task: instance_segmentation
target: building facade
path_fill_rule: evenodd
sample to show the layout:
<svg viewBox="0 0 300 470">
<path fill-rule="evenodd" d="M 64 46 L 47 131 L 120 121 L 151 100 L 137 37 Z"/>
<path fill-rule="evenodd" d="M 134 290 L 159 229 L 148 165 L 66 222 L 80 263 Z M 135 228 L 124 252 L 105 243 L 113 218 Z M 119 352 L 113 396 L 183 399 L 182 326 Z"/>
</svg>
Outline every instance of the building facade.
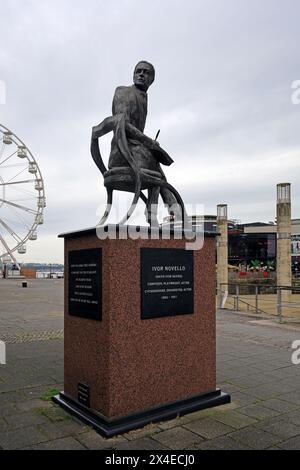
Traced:
<svg viewBox="0 0 300 470">
<path fill-rule="evenodd" d="M 277 242 L 277 228 L 276 223 L 264 223 L 258 222 L 242 224 L 234 220 L 228 220 L 228 261 L 231 266 L 236 266 L 243 270 L 266 268 L 272 270 L 276 270 Z M 291 244 L 292 248 L 292 270 L 295 275 L 300 277 L 300 219 L 292 219 L 292 226 Z M 189 220 L 195 230 L 217 231 L 217 215 L 189 216 Z M 163 225 L 167 225 L 171 224 L 175 228 L 181 226 L 181 222 L 172 222 L 169 217 L 165 217 Z"/>
</svg>

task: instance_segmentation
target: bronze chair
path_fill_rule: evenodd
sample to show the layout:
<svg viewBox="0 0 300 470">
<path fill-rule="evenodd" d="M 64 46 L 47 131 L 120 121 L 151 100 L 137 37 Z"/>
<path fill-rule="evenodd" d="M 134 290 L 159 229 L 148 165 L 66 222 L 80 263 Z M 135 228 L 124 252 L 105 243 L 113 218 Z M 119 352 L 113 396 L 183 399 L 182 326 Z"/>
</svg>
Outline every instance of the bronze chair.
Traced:
<svg viewBox="0 0 300 470">
<path fill-rule="evenodd" d="M 105 211 L 98 225 L 102 225 L 106 222 L 111 210 L 114 190 L 124 191 L 134 193 L 134 196 L 130 207 L 126 214 L 118 224 L 122 225 L 131 217 L 140 197 L 147 205 L 148 199 L 142 192 L 143 190 L 163 187 L 168 188 L 175 198 L 177 203 L 181 209 L 183 222 L 187 221 L 187 216 L 182 198 L 173 186 L 168 183 L 159 172 L 143 168 L 138 167 L 129 149 L 126 136 L 126 124 L 124 115 L 115 115 L 107 118 L 93 129 L 91 145 L 91 154 L 104 179 L 104 185 L 107 191 L 107 203 Z M 115 168 L 108 170 L 104 164 L 101 156 L 98 139 L 112 131 L 114 131 L 119 150 L 129 165 L 127 166 Z M 153 222 L 158 225 L 157 219 Z"/>
</svg>

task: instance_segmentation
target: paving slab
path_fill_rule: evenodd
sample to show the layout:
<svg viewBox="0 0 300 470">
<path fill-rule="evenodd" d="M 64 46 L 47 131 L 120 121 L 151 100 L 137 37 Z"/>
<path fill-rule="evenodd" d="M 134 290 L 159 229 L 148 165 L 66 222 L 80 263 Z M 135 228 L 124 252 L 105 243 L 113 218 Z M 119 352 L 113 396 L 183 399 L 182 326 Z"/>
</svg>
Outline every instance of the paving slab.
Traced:
<svg viewBox="0 0 300 470">
<path fill-rule="evenodd" d="M 88 431 L 77 436 L 77 440 L 85 447 L 90 450 L 99 450 L 112 449 L 116 448 L 120 444 L 128 443 L 128 441 L 125 437 L 121 436 L 117 436 L 112 438 L 107 439 L 101 436 L 93 430 Z"/>
<path fill-rule="evenodd" d="M 241 408 L 239 410 L 240 413 L 258 420 L 260 419 L 264 419 L 272 417 L 277 416 L 281 413 L 279 412 L 266 407 L 261 404 L 253 404 L 253 405 Z"/>
<path fill-rule="evenodd" d="M 72 437 L 64 437 L 66 438 L 57 439 L 50 441 L 41 443 L 35 446 L 33 446 L 29 449 L 36 450 L 67 450 L 65 449 L 72 450 L 86 450 L 86 447 L 81 444 L 78 440 Z"/>
<path fill-rule="evenodd" d="M 39 413 L 28 412 L 22 413 L 14 414 L 13 414 L 5 416 L 5 420 L 10 429 L 17 429 L 26 427 L 31 426 L 41 425 L 44 424 L 48 424 L 49 422 L 48 418 Z"/>
<path fill-rule="evenodd" d="M 168 450 L 171 448 L 169 447 L 164 445 L 164 444 L 153 439 L 148 437 L 149 438 L 144 438 L 123 442 L 122 442 L 118 444 L 113 447 L 115 450 L 125 450 L 123 451 L 130 450 Z"/>
<path fill-rule="evenodd" d="M 295 391 L 287 393 L 285 393 L 279 396 L 280 399 L 288 402 L 296 404 L 300 406 L 300 389 L 296 389 Z"/>
<path fill-rule="evenodd" d="M 155 435 L 152 437 L 162 445 L 170 449 L 176 450 L 180 450 L 193 447 L 198 444 L 204 439 L 201 436 L 189 430 L 179 426 L 180 427 L 173 428 L 169 430 L 163 431 Z"/>
<path fill-rule="evenodd" d="M 300 435 L 300 426 L 298 426 L 289 421 L 289 420 L 282 419 L 275 422 L 266 424 L 260 423 L 257 424 L 257 427 L 267 432 L 275 435 L 278 436 L 284 440 Z"/>
<path fill-rule="evenodd" d="M 22 428 L 15 430 L 11 430 L 4 432 L 0 434 L 0 446 L 5 450 L 9 450 L 18 449 L 40 443 L 48 440 L 46 436 L 35 426 L 29 426 L 31 427 Z"/>
<path fill-rule="evenodd" d="M 268 408 L 284 413 L 290 411 L 299 409 L 300 405 L 279 399 L 268 399 L 263 402 L 263 405 Z"/>
<path fill-rule="evenodd" d="M 228 436 L 222 436 L 224 437 L 219 437 L 215 439 L 208 440 L 199 444 L 199 445 L 195 447 L 195 449 L 204 450 L 251 450 L 251 448 L 245 444 L 242 443 L 235 440 Z"/>
<path fill-rule="evenodd" d="M 266 449 L 270 447 L 278 444 L 283 441 L 283 439 L 268 432 L 258 429 L 253 426 L 249 426 L 248 428 L 236 431 L 230 435 L 231 438 L 238 442 L 248 446 L 253 449 L 260 450 Z"/>
<path fill-rule="evenodd" d="M 188 423 L 184 425 L 184 428 L 189 430 L 199 435 L 204 438 L 208 439 L 212 439 L 230 433 L 234 428 L 223 423 L 215 420 L 211 418 L 205 418 L 200 420 L 199 420 Z"/>
<path fill-rule="evenodd" d="M 241 429 L 250 425 L 253 424 L 257 423 L 257 420 L 248 416 L 238 412 L 239 411 L 229 411 L 227 412 L 223 412 L 216 415 L 214 417 L 215 420 L 218 421 L 235 429 Z"/>
<path fill-rule="evenodd" d="M 300 436 L 294 438 L 292 438 L 278 444 L 278 447 L 283 450 L 299 450 L 300 448 Z"/>
</svg>

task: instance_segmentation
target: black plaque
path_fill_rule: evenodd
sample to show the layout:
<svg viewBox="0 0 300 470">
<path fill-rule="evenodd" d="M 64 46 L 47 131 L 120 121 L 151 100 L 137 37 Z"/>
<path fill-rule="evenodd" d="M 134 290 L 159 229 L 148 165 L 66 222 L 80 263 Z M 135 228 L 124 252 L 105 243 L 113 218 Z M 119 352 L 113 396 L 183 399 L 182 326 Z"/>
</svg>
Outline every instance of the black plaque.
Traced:
<svg viewBox="0 0 300 470">
<path fill-rule="evenodd" d="M 69 308 L 69 314 L 80 317 L 101 321 L 102 319 L 102 251 L 99 247 L 98 249 L 89 249 L 73 251 L 69 251 L 69 264 L 68 268 L 69 276 L 69 288 L 68 292 Z"/>
<path fill-rule="evenodd" d="M 183 249 L 163 249 L 141 248 L 141 318 L 146 319 L 169 316 L 194 314 L 194 252 Z"/>
</svg>

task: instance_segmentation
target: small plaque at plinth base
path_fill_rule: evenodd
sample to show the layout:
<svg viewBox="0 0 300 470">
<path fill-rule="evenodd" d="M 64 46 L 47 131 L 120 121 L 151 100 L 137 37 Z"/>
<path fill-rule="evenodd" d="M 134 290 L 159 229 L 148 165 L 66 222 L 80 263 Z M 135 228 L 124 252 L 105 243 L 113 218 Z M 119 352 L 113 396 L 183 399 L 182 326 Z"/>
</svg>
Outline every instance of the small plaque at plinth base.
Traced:
<svg viewBox="0 0 300 470">
<path fill-rule="evenodd" d="M 139 413 L 126 416 L 116 419 L 108 419 L 102 415 L 77 402 L 63 392 L 53 398 L 54 402 L 59 404 L 65 409 L 94 428 L 99 433 L 108 438 L 142 427 L 150 423 L 159 422 L 174 419 L 185 414 L 208 408 L 230 403 L 230 396 L 218 390 L 212 392 L 199 395 L 175 402 Z"/>
<path fill-rule="evenodd" d="M 127 228 L 113 227 L 118 237 L 99 238 L 99 233 L 94 228 L 63 235 L 65 242 L 65 305 L 64 328 L 64 391 L 55 397 L 54 401 L 108 437 L 155 422 L 173 418 L 190 412 L 224 404 L 230 402 L 230 397 L 216 388 L 215 254 L 215 233 L 205 232 L 203 248 L 189 251 L 187 247 L 191 240 L 185 232 L 172 230 L 166 239 L 160 229 L 154 234 L 146 229 L 140 232 L 140 238 L 132 239 L 122 232 Z"/>
</svg>

